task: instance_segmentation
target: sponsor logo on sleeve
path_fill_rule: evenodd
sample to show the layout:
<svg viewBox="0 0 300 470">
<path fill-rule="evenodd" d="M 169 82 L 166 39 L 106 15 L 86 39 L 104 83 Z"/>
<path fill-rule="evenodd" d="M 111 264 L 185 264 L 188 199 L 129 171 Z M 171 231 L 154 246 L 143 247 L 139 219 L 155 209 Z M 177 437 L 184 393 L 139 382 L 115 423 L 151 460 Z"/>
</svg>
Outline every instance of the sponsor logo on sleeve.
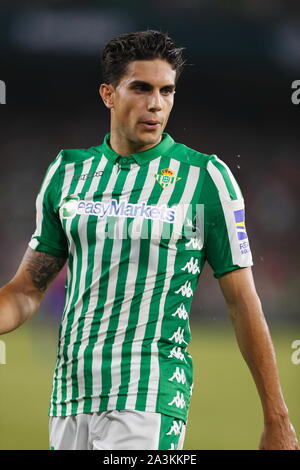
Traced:
<svg viewBox="0 0 300 470">
<path fill-rule="evenodd" d="M 248 238 L 247 235 L 245 225 L 245 216 L 244 209 L 239 209 L 241 210 L 234 211 L 236 226 L 238 236 L 238 240 L 243 240 Z"/>
<path fill-rule="evenodd" d="M 239 244 L 240 250 L 242 254 L 246 254 L 250 252 L 250 249 L 245 224 L 245 213 L 244 209 L 242 209 L 234 211 L 235 222 L 237 234 L 237 237 L 240 243 Z"/>
</svg>

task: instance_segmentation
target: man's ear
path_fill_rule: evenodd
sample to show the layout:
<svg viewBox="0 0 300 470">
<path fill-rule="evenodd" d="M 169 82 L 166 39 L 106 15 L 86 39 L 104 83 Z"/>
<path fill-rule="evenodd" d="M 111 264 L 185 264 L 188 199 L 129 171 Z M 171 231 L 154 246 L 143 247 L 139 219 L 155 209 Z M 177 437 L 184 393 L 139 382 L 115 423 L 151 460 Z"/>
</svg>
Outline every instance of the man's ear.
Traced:
<svg viewBox="0 0 300 470">
<path fill-rule="evenodd" d="M 114 87 L 110 84 L 101 84 L 99 89 L 99 93 L 105 105 L 108 109 L 112 109 L 114 104 Z"/>
</svg>

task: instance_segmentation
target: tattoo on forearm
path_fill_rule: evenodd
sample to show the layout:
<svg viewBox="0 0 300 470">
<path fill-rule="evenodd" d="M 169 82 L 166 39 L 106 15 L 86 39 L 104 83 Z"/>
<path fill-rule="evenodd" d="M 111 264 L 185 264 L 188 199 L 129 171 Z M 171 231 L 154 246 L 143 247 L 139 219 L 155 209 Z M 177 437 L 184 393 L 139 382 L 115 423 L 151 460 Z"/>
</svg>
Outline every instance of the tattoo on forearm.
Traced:
<svg viewBox="0 0 300 470">
<path fill-rule="evenodd" d="M 32 281 L 37 288 L 42 292 L 46 290 L 49 283 L 51 282 L 61 269 L 65 263 L 66 259 L 64 258 L 56 257 L 48 253 L 42 252 L 38 252 L 30 249 L 26 253 L 25 258 L 26 264 L 26 268 L 27 272 L 31 275 Z"/>
</svg>

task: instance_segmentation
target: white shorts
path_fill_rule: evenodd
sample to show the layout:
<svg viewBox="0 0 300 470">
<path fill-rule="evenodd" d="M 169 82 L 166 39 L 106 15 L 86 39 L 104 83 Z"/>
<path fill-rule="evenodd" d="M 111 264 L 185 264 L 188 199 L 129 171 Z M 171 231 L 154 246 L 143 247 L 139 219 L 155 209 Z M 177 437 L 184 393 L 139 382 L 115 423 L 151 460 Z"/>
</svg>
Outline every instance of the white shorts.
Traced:
<svg viewBox="0 0 300 470">
<path fill-rule="evenodd" d="M 72 415 L 64 417 L 50 417 L 49 425 L 50 447 L 51 450 L 171 450 L 182 449 L 184 440 L 186 427 L 184 422 L 179 419 L 159 413 L 133 410 L 110 411 L 98 412 L 84 414 Z"/>
</svg>

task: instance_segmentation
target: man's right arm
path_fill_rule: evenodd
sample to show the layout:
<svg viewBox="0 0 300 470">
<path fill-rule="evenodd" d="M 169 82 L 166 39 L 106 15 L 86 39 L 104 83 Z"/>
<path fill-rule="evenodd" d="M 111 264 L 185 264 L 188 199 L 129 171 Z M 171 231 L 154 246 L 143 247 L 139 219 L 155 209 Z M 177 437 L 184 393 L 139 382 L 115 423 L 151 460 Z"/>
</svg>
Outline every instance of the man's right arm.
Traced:
<svg viewBox="0 0 300 470">
<path fill-rule="evenodd" d="M 45 252 L 41 252 L 28 248 L 15 276 L 4 286 L 0 290 L 0 334 L 7 333 L 17 328 L 35 313 L 39 308 L 48 287 L 62 268 L 66 261 L 66 258 L 57 257 Z"/>
</svg>

